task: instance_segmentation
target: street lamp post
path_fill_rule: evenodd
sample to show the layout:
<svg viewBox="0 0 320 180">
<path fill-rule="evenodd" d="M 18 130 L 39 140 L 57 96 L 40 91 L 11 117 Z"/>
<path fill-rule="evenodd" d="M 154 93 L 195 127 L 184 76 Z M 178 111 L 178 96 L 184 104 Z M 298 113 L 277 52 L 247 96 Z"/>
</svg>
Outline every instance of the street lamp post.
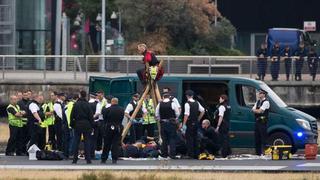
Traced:
<svg viewBox="0 0 320 180">
<path fill-rule="evenodd" d="M 106 27 L 105 23 L 106 21 L 106 0 L 102 0 L 102 20 L 101 27 L 102 25 L 101 30 L 101 57 L 102 55 L 100 62 L 100 72 L 105 72 L 105 61 L 104 57 L 105 53 L 105 43 L 106 31 L 105 33 Z"/>
</svg>

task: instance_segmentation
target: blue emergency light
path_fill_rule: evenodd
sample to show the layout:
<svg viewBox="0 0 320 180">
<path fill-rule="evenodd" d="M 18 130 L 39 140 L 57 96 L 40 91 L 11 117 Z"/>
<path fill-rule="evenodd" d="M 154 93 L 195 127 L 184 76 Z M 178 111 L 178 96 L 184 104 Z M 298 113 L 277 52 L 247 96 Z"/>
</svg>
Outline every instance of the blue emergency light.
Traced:
<svg viewBox="0 0 320 180">
<path fill-rule="evenodd" d="M 302 137 L 303 135 L 303 133 L 302 132 L 298 132 L 297 135 L 298 137 Z"/>
</svg>

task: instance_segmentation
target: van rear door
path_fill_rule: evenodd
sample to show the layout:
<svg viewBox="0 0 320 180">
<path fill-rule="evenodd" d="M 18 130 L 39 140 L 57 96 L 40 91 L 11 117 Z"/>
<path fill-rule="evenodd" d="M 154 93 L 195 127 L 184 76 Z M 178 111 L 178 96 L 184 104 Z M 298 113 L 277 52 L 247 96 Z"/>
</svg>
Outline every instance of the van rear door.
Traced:
<svg viewBox="0 0 320 180">
<path fill-rule="evenodd" d="M 130 101 L 131 99 L 131 97 L 136 90 L 136 83 L 133 79 L 127 78 L 129 79 L 112 79 L 110 83 L 110 94 L 113 96 L 118 98 L 119 100 L 119 105 L 125 108 Z"/>
<path fill-rule="evenodd" d="M 89 82 L 89 92 L 92 93 L 99 91 L 97 90 L 103 90 L 106 95 L 110 94 L 110 86 L 111 78 L 103 77 L 90 77 Z"/>
</svg>

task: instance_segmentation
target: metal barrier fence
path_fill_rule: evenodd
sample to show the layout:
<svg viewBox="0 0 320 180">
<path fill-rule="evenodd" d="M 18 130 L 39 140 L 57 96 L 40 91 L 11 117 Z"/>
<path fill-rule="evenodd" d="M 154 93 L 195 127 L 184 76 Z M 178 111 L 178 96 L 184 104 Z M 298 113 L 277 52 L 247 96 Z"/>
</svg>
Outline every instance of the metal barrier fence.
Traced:
<svg viewBox="0 0 320 180">
<path fill-rule="evenodd" d="M 109 73 L 120 74 L 124 74 L 128 75 L 136 72 L 136 70 L 143 67 L 141 61 L 143 56 L 132 56 L 108 55 L 104 56 L 96 55 L 89 55 L 85 56 L 79 55 L 69 56 L 39 55 L 0 55 L 0 67 L 2 70 L 2 79 L 10 79 L 5 75 L 10 75 L 10 73 L 20 73 L 23 78 L 25 73 L 35 73 L 39 79 L 39 74 L 42 74 L 42 79 L 50 79 L 52 78 L 59 79 L 57 75 L 67 74 L 69 79 L 88 79 L 89 73 L 99 74 Z M 179 74 L 202 74 L 210 76 L 214 74 L 235 74 L 252 78 L 256 77 L 253 75 L 257 73 L 257 58 L 254 56 L 157 56 L 159 60 L 164 60 L 164 67 L 166 75 Z M 285 74 L 284 63 L 281 61 L 280 74 Z M 295 69 L 293 60 L 291 70 L 291 77 L 293 78 Z M 307 65 L 305 65 L 302 71 L 303 75 L 308 73 Z M 268 64 L 267 74 L 270 74 L 269 65 L 271 64 Z"/>
</svg>

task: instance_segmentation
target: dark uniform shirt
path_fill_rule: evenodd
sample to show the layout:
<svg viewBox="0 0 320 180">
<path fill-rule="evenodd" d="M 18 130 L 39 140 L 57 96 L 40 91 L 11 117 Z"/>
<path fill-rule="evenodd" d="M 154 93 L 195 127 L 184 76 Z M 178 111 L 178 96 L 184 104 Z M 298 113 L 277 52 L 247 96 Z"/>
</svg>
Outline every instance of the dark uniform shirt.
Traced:
<svg viewBox="0 0 320 180">
<path fill-rule="evenodd" d="M 103 108 L 102 112 L 103 118 L 106 124 L 109 124 L 118 126 L 122 124 L 122 121 L 124 117 L 124 109 L 118 105 L 112 105 L 108 108 Z"/>
<path fill-rule="evenodd" d="M 93 126 L 93 114 L 90 107 L 89 103 L 83 98 L 79 98 L 77 102 L 75 103 L 71 113 L 71 125 L 73 128 L 84 129 L 90 130 Z"/>
</svg>

